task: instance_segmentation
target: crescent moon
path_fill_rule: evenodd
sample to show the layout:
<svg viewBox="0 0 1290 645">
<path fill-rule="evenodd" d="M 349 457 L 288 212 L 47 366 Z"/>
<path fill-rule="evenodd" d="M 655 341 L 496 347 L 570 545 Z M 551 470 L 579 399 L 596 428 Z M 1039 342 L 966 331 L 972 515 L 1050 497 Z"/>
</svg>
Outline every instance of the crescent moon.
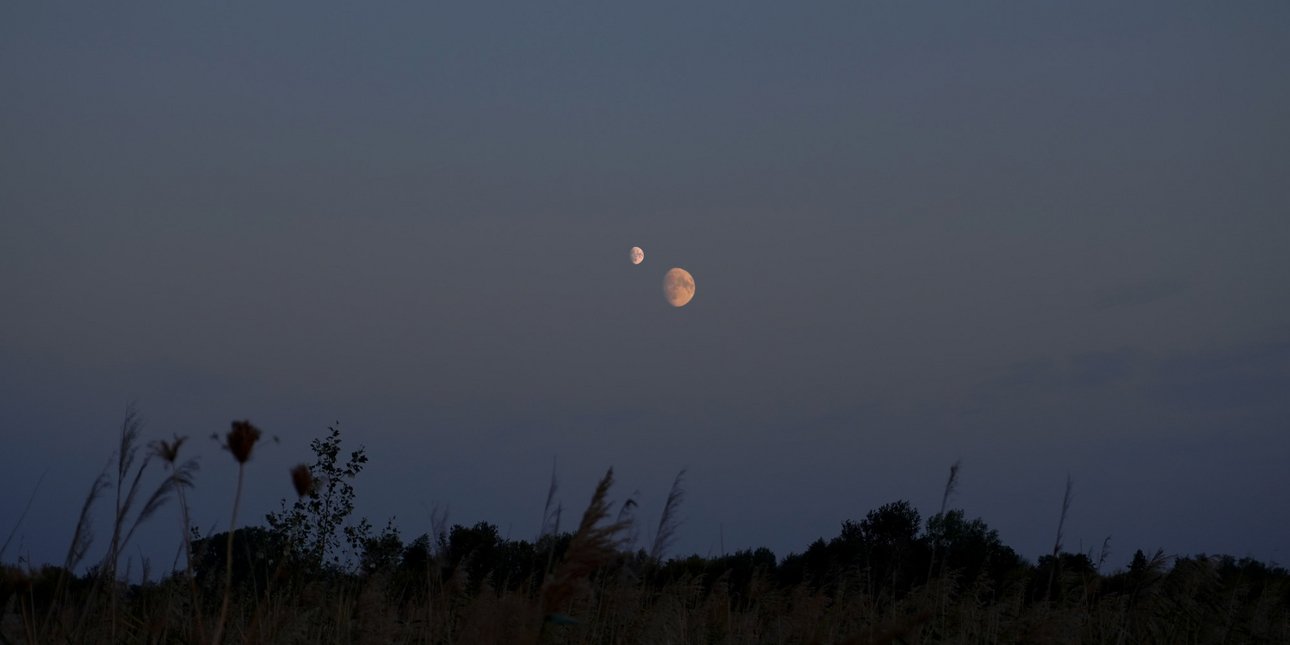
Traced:
<svg viewBox="0 0 1290 645">
<path fill-rule="evenodd" d="M 665 275 L 663 281 L 663 292 L 665 298 L 671 306 L 679 308 L 684 306 L 692 300 L 696 290 L 695 281 L 689 272 L 679 267 L 670 269 Z"/>
<path fill-rule="evenodd" d="M 640 247 L 635 246 L 630 249 L 629 256 L 633 265 L 638 265 L 642 263 L 644 258 L 644 252 Z"/>
</svg>

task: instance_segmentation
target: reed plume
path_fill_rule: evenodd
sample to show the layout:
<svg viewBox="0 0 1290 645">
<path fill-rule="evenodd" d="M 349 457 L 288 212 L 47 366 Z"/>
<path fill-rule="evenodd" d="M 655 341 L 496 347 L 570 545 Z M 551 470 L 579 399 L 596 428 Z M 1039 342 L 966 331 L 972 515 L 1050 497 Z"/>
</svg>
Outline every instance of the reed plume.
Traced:
<svg viewBox="0 0 1290 645">
<path fill-rule="evenodd" d="M 961 460 L 958 460 L 950 466 L 949 474 L 946 482 L 938 515 L 942 519 L 944 519 L 948 501 L 955 490 L 957 486 L 958 473 L 961 465 Z M 934 570 L 938 550 L 940 545 L 938 540 L 932 540 L 927 577 L 927 580 L 930 584 Z"/>
<path fill-rule="evenodd" d="M 93 541 L 93 535 L 91 509 L 98 498 L 109 488 L 108 471 L 109 461 L 94 481 L 83 502 L 63 566 L 58 575 L 53 599 L 46 613 L 44 627 L 49 628 L 66 591 L 67 577 L 83 560 Z M 49 640 L 46 635 L 39 640 Z M 35 614 L 34 607 L 32 617 L 34 622 Z"/>
<path fill-rule="evenodd" d="M 173 435 L 173 441 L 157 440 L 151 444 L 153 454 L 162 460 L 170 472 L 169 487 L 175 494 L 180 505 L 181 537 L 185 558 L 185 573 L 190 591 L 193 609 L 195 634 L 200 634 L 204 632 L 200 600 L 193 572 L 189 509 L 184 490 L 193 487 L 193 475 L 199 467 L 195 458 L 179 463 L 179 452 L 187 437 Z"/>
<path fill-rule="evenodd" d="M 680 523 L 678 515 L 678 509 L 684 497 L 684 490 L 682 486 L 686 470 L 682 469 L 676 476 L 665 503 L 653 544 L 650 551 L 650 558 L 656 562 L 661 562 L 674 540 L 676 531 Z"/>
<path fill-rule="evenodd" d="M 1053 560 L 1046 589 L 1047 596 L 1051 598 L 1053 591 L 1053 585 L 1061 563 L 1060 552 L 1062 547 L 1064 524 L 1071 504 L 1072 494 L 1072 479 L 1068 473 L 1055 541 L 1052 554 Z"/>
<path fill-rule="evenodd" d="M 553 574 L 543 586 L 542 595 L 542 612 L 547 620 L 560 620 L 564 617 L 556 612 L 569 603 L 579 592 L 587 587 L 587 579 L 595 570 L 611 561 L 617 554 L 623 542 L 621 534 L 628 526 L 623 522 L 604 523 L 609 516 L 612 505 L 607 496 L 613 482 L 613 471 L 611 467 L 599 483 L 563 558 Z"/>
<path fill-rule="evenodd" d="M 542 522 L 539 533 L 537 537 L 539 541 L 546 535 L 558 532 L 559 510 L 556 495 L 558 491 L 557 466 L 556 461 L 553 457 L 552 473 L 544 506 Z"/>
<path fill-rule="evenodd" d="M 110 585 L 109 599 L 112 607 L 111 634 L 114 641 L 116 637 L 117 571 L 120 557 L 139 526 L 159 510 L 168 500 L 171 489 L 172 479 L 166 479 L 153 491 L 137 514 L 129 521 L 130 515 L 141 489 L 143 477 L 154 455 L 152 451 L 147 452 L 138 467 L 133 468 L 139 451 L 138 441 L 144 422 L 133 404 L 127 410 L 122 424 L 116 459 L 117 464 L 115 513 L 110 547 L 95 579 L 95 587 L 105 582 Z M 85 619 L 83 614 L 77 630 Z"/>
</svg>

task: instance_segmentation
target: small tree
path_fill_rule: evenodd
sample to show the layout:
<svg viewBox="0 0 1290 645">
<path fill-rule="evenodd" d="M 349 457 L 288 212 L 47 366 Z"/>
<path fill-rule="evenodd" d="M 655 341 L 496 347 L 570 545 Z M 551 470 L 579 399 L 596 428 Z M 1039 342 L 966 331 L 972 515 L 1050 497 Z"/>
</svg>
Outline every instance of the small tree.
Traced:
<svg viewBox="0 0 1290 645">
<path fill-rule="evenodd" d="M 927 522 L 925 535 L 928 542 L 939 546 L 941 553 L 940 565 L 944 572 L 953 572 L 965 583 L 973 582 L 983 573 L 991 574 L 996 584 L 1001 582 L 1003 575 L 1020 563 L 1020 559 L 1012 549 L 1002 544 L 997 531 L 991 528 L 980 518 L 968 521 L 963 510 L 955 509 L 932 516 Z"/>
<path fill-rule="evenodd" d="M 316 456 L 316 462 L 308 468 L 314 484 L 311 490 L 305 491 L 289 508 L 284 497 L 280 511 L 265 516 L 272 531 L 282 538 L 290 557 L 312 568 L 342 567 L 341 537 L 342 533 L 351 553 L 357 553 L 369 536 L 371 527 L 365 518 L 354 524 L 346 524 L 354 508 L 354 487 L 352 482 L 363 469 L 368 459 L 363 446 L 351 452 L 343 467 L 340 462 L 341 442 L 338 424 L 332 424 L 327 437 L 313 439 L 309 445 Z"/>
<path fill-rule="evenodd" d="M 904 592 L 912 582 L 906 574 L 912 563 L 925 562 L 921 544 L 918 539 L 921 523 L 920 513 L 908 502 L 903 500 L 886 504 L 870 512 L 857 524 L 868 561 L 867 565 L 873 582 L 880 587 L 890 585 L 889 590 L 894 596 Z"/>
</svg>

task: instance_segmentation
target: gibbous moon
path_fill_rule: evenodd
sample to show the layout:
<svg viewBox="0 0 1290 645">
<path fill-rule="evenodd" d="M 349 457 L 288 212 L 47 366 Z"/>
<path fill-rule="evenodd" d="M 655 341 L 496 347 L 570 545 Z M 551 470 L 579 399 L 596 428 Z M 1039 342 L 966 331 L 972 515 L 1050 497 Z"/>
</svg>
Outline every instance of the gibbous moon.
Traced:
<svg viewBox="0 0 1290 645">
<path fill-rule="evenodd" d="M 696 289 L 695 282 L 691 274 L 682 268 L 672 268 L 665 274 L 663 282 L 663 292 L 666 300 L 674 307 L 683 307 L 693 298 Z"/>
<path fill-rule="evenodd" d="M 629 255 L 632 264 L 637 265 L 641 264 L 644 258 L 644 251 L 639 247 L 635 246 L 631 248 Z"/>
</svg>

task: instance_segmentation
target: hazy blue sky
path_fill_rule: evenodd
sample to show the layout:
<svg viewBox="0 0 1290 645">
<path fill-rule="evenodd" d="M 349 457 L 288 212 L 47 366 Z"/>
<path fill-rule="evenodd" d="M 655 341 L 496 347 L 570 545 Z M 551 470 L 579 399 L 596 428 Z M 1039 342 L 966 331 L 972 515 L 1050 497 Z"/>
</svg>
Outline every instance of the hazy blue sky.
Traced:
<svg viewBox="0 0 1290 645">
<path fill-rule="evenodd" d="M 950 463 L 964 460 L 956 506 L 983 518 L 1029 559 L 1051 548 L 1066 474 L 1076 481 L 1066 547 L 1088 551 L 1110 536 L 1116 566 L 1138 548 L 1290 561 L 1290 38 L 1290 3 L 1272 2 L 985 2 L 689 3 L 310 3 L 198 6 L 188 3 L 5 3 L 0 9 L 0 525 L 6 535 L 44 472 L 35 507 L 4 559 L 62 560 L 84 492 L 111 452 L 124 407 L 137 400 L 151 439 L 187 433 L 203 463 L 193 498 L 195 523 L 224 531 L 236 470 L 208 436 L 245 417 L 281 439 L 256 449 L 243 516 L 253 522 L 290 492 L 286 466 L 312 458 L 306 444 L 335 420 L 372 458 L 358 484 L 360 511 L 379 525 L 391 514 L 407 538 L 428 530 L 427 507 L 450 505 L 452 522 L 493 521 L 514 538 L 536 534 L 554 456 L 569 514 L 580 512 L 604 468 L 616 467 L 618 500 L 639 489 L 643 519 L 654 523 L 674 474 L 690 469 L 678 551 L 768 546 L 783 556 L 885 502 L 906 498 L 931 515 Z M 674 265 L 693 273 L 698 294 L 681 310 L 662 300 L 661 276 Z M 170 508 L 140 545 L 168 560 L 177 542 Z M 628 263 L 631 245 L 646 250 L 642 266 Z"/>
</svg>

